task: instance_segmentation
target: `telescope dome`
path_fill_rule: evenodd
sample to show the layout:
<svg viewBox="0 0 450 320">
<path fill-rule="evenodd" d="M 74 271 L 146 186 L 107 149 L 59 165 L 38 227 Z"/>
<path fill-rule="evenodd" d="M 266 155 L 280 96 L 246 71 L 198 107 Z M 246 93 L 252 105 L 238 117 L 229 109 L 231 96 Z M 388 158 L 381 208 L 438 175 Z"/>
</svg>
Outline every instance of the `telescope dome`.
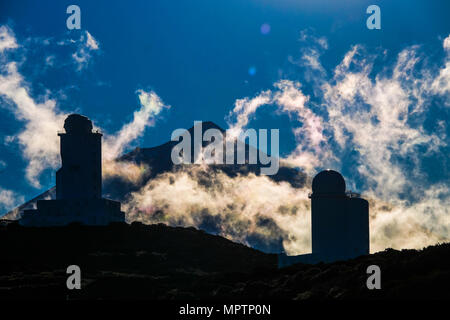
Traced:
<svg viewBox="0 0 450 320">
<path fill-rule="evenodd" d="M 64 124 L 64 128 L 67 134 L 68 133 L 91 133 L 93 128 L 92 122 L 87 117 L 77 114 L 70 114 L 66 119 Z"/>
<path fill-rule="evenodd" d="M 314 178 L 312 184 L 312 188 L 313 194 L 341 194 L 345 193 L 346 186 L 345 181 L 341 174 L 339 172 L 332 170 L 324 170 L 317 174 Z"/>
</svg>

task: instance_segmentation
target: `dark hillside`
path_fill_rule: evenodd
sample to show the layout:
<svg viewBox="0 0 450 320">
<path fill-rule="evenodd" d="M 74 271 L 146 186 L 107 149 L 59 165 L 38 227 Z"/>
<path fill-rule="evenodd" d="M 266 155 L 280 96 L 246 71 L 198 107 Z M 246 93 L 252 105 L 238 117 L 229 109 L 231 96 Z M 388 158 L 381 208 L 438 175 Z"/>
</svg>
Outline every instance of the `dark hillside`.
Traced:
<svg viewBox="0 0 450 320">
<path fill-rule="evenodd" d="M 192 228 L 175 228 L 162 225 L 144 225 L 135 223 L 131 225 L 117 224 L 106 227 L 91 227 L 76 225 L 57 228 L 24 228 L 14 224 L 0 228 L 0 242 L 2 246 L 0 258 L 0 299 L 131 299 L 198 299 L 207 300 L 228 299 L 241 300 L 252 299 L 305 300 L 328 299 L 450 299 L 450 244 L 437 245 L 421 250 L 389 250 L 351 260 L 329 264 L 305 265 L 300 264 L 283 269 L 276 269 L 276 257 Z M 82 271 L 82 290 L 66 290 L 66 267 L 72 264 L 79 265 Z M 380 266 L 382 290 L 368 290 L 366 286 L 366 268 L 373 264 Z"/>
</svg>

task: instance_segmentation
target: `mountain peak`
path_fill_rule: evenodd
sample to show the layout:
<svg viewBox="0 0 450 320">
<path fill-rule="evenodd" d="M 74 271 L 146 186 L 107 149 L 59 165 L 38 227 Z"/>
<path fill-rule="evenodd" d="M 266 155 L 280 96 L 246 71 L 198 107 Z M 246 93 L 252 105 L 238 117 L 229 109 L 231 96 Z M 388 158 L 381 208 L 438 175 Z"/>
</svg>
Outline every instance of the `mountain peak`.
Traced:
<svg viewBox="0 0 450 320">
<path fill-rule="evenodd" d="M 223 133 L 225 133 L 225 130 L 213 122 L 211 121 L 203 121 L 201 122 L 202 128 L 202 133 L 209 129 L 217 129 Z M 188 130 L 191 134 L 193 133 L 195 125 L 188 129 Z"/>
</svg>

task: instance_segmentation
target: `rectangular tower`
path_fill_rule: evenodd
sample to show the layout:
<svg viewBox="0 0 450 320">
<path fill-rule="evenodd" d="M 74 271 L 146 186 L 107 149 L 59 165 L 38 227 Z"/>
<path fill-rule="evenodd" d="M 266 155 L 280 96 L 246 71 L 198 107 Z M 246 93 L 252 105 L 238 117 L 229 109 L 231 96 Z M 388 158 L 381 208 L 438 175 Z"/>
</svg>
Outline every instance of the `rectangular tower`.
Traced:
<svg viewBox="0 0 450 320">
<path fill-rule="evenodd" d="M 102 134 L 97 132 L 92 132 L 92 123 L 88 118 L 78 115 L 72 115 L 66 120 L 65 127 L 66 133 L 59 133 L 60 141 L 60 148 L 62 167 L 56 172 L 56 199 L 100 199 L 102 195 L 102 175 L 101 140 Z"/>
<path fill-rule="evenodd" d="M 97 132 L 92 132 L 92 122 L 86 117 L 76 114 L 71 114 L 67 118 L 64 125 L 65 133 L 59 133 L 62 167 L 56 172 L 56 200 L 38 200 L 36 209 L 24 211 L 19 224 L 26 226 L 63 226 L 75 222 L 87 225 L 107 225 L 112 222 L 125 222 L 125 216 L 121 209 L 120 202 L 102 198 L 101 134 Z"/>
</svg>

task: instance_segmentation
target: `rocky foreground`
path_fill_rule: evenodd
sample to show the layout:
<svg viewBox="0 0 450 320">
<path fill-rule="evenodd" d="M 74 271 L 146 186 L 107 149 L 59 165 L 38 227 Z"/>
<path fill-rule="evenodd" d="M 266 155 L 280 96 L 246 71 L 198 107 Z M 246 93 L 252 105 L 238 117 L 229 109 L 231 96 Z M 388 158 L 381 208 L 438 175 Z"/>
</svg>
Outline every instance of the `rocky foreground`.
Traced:
<svg viewBox="0 0 450 320">
<path fill-rule="evenodd" d="M 305 265 L 301 264 L 282 269 L 276 267 L 276 255 L 264 253 L 193 228 L 176 228 L 163 225 L 115 224 L 106 227 L 98 227 L 75 225 L 59 228 L 24 228 L 14 224 L 0 227 L 0 299 L 148 299 L 217 300 L 301 300 L 336 299 L 450 299 L 450 244 L 437 245 L 421 250 L 389 250 L 351 260 L 329 264 Z M 66 285 L 66 268 L 70 265 L 79 265 L 82 273 L 82 290 L 67 290 Z M 381 290 L 367 290 L 367 266 L 376 264 L 381 268 Z"/>
</svg>

